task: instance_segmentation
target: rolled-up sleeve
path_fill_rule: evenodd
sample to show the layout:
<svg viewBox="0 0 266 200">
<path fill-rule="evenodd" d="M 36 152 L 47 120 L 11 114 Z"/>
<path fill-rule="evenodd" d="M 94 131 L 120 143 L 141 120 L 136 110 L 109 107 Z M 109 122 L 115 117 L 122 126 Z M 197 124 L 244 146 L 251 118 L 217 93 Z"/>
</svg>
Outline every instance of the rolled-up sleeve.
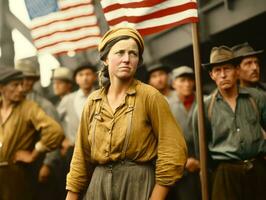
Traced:
<svg viewBox="0 0 266 200">
<path fill-rule="evenodd" d="M 176 122 L 171 112 L 168 104 L 164 97 L 160 93 L 155 93 L 150 97 L 148 105 L 149 109 L 148 112 L 152 127 L 158 141 L 158 148 L 156 164 L 156 181 L 159 185 L 168 186 L 174 185 L 175 182 L 181 178 L 183 174 L 184 168 L 187 158 L 187 149 L 186 145 L 181 128 Z"/>
</svg>

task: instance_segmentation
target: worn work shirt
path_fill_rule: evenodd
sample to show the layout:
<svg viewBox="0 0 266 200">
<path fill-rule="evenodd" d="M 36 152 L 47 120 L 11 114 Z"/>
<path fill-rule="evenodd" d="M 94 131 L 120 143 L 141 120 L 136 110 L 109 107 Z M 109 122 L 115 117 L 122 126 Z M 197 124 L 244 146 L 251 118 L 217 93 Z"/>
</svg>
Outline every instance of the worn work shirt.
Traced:
<svg viewBox="0 0 266 200">
<path fill-rule="evenodd" d="M 93 171 L 94 166 L 124 159 L 131 160 L 138 163 L 149 162 L 156 159 L 156 180 L 159 185 L 173 185 L 182 175 L 187 156 L 187 152 L 185 142 L 180 128 L 171 113 L 167 102 L 163 96 L 156 90 L 152 87 L 135 80 L 128 90 L 125 98 L 121 105 L 113 112 L 108 103 L 105 89 L 100 89 L 90 95 L 83 112 L 78 134 L 70 171 L 67 177 L 67 189 L 75 192 L 79 192 L 85 189 L 89 183 L 89 178 Z M 125 158 L 123 158 L 122 151 L 128 126 L 128 112 L 133 112 L 131 127 Z M 134 99 L 133 109 L 129 104 L 129 98 Z M 98 106 L 100 106 L 100 112 L 98 112 Z M 94 122 L 97 122 L 95 127 Z"/>
<path fill-rule="evenodd" d="M 216 96 L 211 115 L 210 122 L 207 116 L 208 108 L 211 101 L 211 95 L 204 101 L 206 122 L 206 135 L 209 154 L 213 160 L 243 160 L 253 158 L 261 154 L 266 154 L 266 141 L 261 130 L 261 126 L 266 127 L 266 94 L 254 88 L 240 88 L 239 91 L 235 112 L 231 108 L 227 102 L 225 102 L 219 92 Z M 194 131 L 196 144 L 196 148 L 198 151 L 197 113 L 195 111 L 193 118 Z M 249 98 L 250 97 L 255 101 L 257 108 L 257 112 Z"/>
<path fill-rule="evenodd" d="M 86 101 L 88 97 L 87 95 L 84 95 L 83 91 L 80 89 L 65 96 L 64 96 L 57 108 L 60 118 L 60 120 L 64 128 L 65 134 L 73 146 L 75 143 L 76 135 L 78 128 L 83 108 Z M 90 93 L 94 91 L 96 89 L 92 88 Z"/>
<path fill-rule="evenodd" d="M 169 102 L 170 108 L 176 120 L 180 125 L 183 131 L 186 142 L 188 149 L 188 155 L 194 157 L 195 155 L 195 153 L 194 146 L 195 148 L 194 141 L 192 126 L 192 117 L 196 102 L 195 97 L 194 99 L 191 106 L 189 110 L 186 109 L 183 102 L 181 101 L 180 100 L 176 92 L 170 99 L 169 97 Z"/>
<path fill-rule="evenodd" d="M 6 121 L 0 125 L 0 162 L 12 162 L 15 153 L 19 150 L 33 150 L 35 145 L 37 136 L 36 131 L 40 132 L 40 139 L 38 142 L 41 146 L 48 150 L 52 150 L 59 146 L 63 138 L 63 133 L 62 129 L 59 124 L 50 117 L 44 113 L 44 112 L 35 102 L 28 100 L 24 100 L 16 105 L 15 105 L 10 115 Z M 2 102 L 0 99 L 0 105 Z"/>
</svg>

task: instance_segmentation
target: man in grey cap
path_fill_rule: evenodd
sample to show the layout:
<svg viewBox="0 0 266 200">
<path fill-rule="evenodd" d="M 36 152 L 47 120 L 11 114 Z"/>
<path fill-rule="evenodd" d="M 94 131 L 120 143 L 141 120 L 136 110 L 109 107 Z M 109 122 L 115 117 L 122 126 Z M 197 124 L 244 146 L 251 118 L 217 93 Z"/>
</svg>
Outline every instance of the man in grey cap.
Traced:
<svg viewBox="0 0 266 200">
<path fill-rule="evenodd" d="M 72 89 L 73 83 L 73 75 L 72 70 L 66 67 L 58 67 L 53 70 L 52 80 L 53 88 L 53 93 L 61 99 L 66 95 L 70 93 Z"/>
<path fill-rule="evenodd" d="M 62 129 L 57 122 L 47 115 L 45 113 L 35 102 L 27 100 L 23 97 L 22 79 L 24 78 L 23 73 L 8 66 L 0 67 L 0 91 L 1 95 L 0 102 L 0 125 L 1 123 L 0 133 L 0 200 L 15 200 L 19 199 L 24 200 L 33 200 L 35 186 L 33 184 L 33 179 L 31 169 L 32 163 L 42 154 L 52 150 L 59 146 L 63 138 L 63 133 Z"/>
<path fill-rule="evenodd" d="M 238 64 L 239 66 L 239 78 L 241 87 L 253 87 L 266 91 L 266 84 L 264 83 L 259 82 L 260 76 L 260 66 L 259 57 L 263 52 L 263 50 L 254 50 L 247 42 L 241 44 L 235 45 L 232 49 L 234 52 L 235 57 L 240 57 Z"/>
<path fill-rule="evenodd" d="M 148 74 L 148 83 L 155 88 L 160 91 L 161 95 L 162 94 L 168 99 L 172 96 L 174 92 L 171 89 L 169 85 L 169 74 L 170 70 L 168 66 L 162 64 L 162 63 L 157 62 L 147 68 Z"/>
<path fill-rule="evenodd" d="M 266 166 L 266 162 L 264 158 L 266 154 L 266 141 L 264 138 L 261 127 L 266 127 L 266 97 L 265 93 L 254 88 L 239 88 L 237 83 L 238 79 L 239 69 L 237 66 L 237 59 L 230 48 L 226 46 L 221 46 L 212 48 L 210 56 L 210 63 L 202 65 L 209 71 L 210 76 L 217 86 L 217 90 L 210 95 L 204 100 L 205 110 L 205 117 L 206 143 L 208 152 L 209 162 L 212 166 L 211 199 L 216 200 L 233 199 L 231 200 L 248 199 L 265 199 Z M 198 138 L 197 110 L 196 108 L 193 117 L 193 126 L 195 137 L 195 144 L 196 152 L 199 152 L 198 143 Z"/>
<path fill-rule="evenodd" d="M 34 89 L 34 84 L 40 79 L 40 75 L 38 72 L 38 62 L 37 64 L 33 61 L 29 59 L 25 58 L 25 59 L 16 60 L 15 69 L 22 71 L 23 75 L 24 75 L 23 84 L 23 88 L 24 94 L 26 98 L 34 101 L 50 116 L 59 122 L 59 117 L 55 107 L 54 106 L 50 101 L 37 93 Z"/>
<path fill-rule="evenodd" d="M 181 200 L 200 199 L 201 195 L 200 193 L 199 168 L 199 161 L 196 159 L 194 147 L 194 141 L 192 127 L 192 116 L 194 108 L 196 104 L 196 99 L 194 94 L 195 84 L 194 77 L 194 73 L 192 68 L 187 66 L 181 66 L 174 69 L 171 74 L 172 76 L 172 86 L 175 90 L 175 95 L 172 95 L 169 99 L 169 104 L 172 112 L 177 122 L 181 125 L 184 135 L 188 149 L 188 159 L 186 165 L 186 172 L 182 178 L 175 187 L 175 198 Z"/>
</svg>

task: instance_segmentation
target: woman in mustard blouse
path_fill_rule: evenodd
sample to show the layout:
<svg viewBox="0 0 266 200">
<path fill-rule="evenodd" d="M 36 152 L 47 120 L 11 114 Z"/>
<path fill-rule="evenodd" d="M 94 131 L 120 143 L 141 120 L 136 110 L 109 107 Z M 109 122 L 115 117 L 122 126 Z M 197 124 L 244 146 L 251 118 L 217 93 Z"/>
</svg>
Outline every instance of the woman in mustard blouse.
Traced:
<svg viewBox="0 0 266 200">
<path fill-rule="evenodd" d="M 187 156 L 187 150 L 181 129 L 176 123 L 170 111 L 168 104 L 163 96 L 154 88 L 139 81 L 134 78 L 138 66 L 142 65 L 142 56 L 144 48 L 144 42 L 139 33 L 134 28 L 116 28 L 108 31 L 103 37 L 98 48 L 103 66 L 99 74 L 99 80 L 101 88 L 90 95 L 84 108 L 81 120 L 69 173 L 67 177 L 67 200 L 73 200 L 81 198 L 82 194 L 85 194 L 84 199 L 95 200 L 146 200 L 165 199 L 169 189 L 182 176 Z"/>
</svg>

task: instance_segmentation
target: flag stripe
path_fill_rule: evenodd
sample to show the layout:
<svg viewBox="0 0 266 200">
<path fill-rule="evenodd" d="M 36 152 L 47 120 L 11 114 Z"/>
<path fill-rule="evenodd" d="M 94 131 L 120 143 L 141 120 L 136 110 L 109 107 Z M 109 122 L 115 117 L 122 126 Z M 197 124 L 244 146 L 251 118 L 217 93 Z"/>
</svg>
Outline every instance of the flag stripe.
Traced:
<svg viewBox="0 0 266 200">
<path fill-rule="evenodd" d="M 53 23 L 58 21 L 62 21 L 73 18 L 86 15 L 90 15 L 93 14 L 94 8 L 93 10 L 93 5 L 89 4 L 91 5 L 88 5 L 80 7 L 74 7 L 73 9 L 63 10 L 65 11 L 60 11 L 60 14 L 57 13 L 59 12 L 55 12 L 45 16 L 46 17 L 42 17 L 34 19 L 31 24 L 31 29 L 35 29 L 40 27 L 42 26 L 46 26 Z"/>
<path fill-rule="evenodd" d="M 97 20 L 96 16 L 92 15 L 94 16 L 88 16 L 77 18 L 68 19 L 63 21 L 58 21 L 52 24 L 45 26 L 43 26 L 37 29 L 32 30 L 32 35 L 33 39 L 37 38 L 41 38 L 43 36 L 49 35 L 55 32 L 60 31 L 64 31 L 79 27 L 84 26 L 96 25 L 97 21 Z"/>
<path fill-rule="evenodd" d="M 78 51 L 96 47 L 100 40 L 100 30 L 94 10 L 94 5 L 92 4 L 92 0 L 58 0 L 58 5 L 59 11 L 51 12 L 45 16 L 37 17 L 33 19 L 30 27 L 33 40 L 38 52 L 43 53 L 50 53 L 58 55 L 70 51 Z M 47 0 L 38 0 L 41 2 L 45 2 Z"/>
<path fill-rule="evenodd" d="M 75 51 L 81 49 L 86 49 L 90 48 L 97 47 L 98 43 L 99 43 L 100 39 L 99 37 L 91 38 L 93 37 L 87 37 L 89 38 L 82 39 L 74 42 L 72 41 L 67 41 L 55 44 L 53 46 L 49 46 L 37 50 L 41 53 L 51 52 L 52 54 L 56 54 L 65 53 L 69 51 Z"/>
<path fill-rule="evenodd" d="M 66 39 L 62 39 L 52 43 L 37 47 L 37 49 L 43 49 L 51 46 L 55 46 L 55 45 L 64 43 L 75 42 L 85 39 L 90 38 L 92 39 L 97 37 L 100 35 L 91 35 L 89 36 L 85 36 L 76 38 L 72 37 L 71 39 L 67 39 L 66 37 Z"/>
<path fill-rule="evenodd" d="M 177 21 L 177 24 L 182 24 L 184 23 L 179 23 L 179 21 L 183 21 L 187 22 L 187 18 L 191 19 L 194 23 L 195 22 L 197 21 L 197 17 L 191 17 L 191 12 L 189 11 L 185 11 L 181 14 L 183 15 L 177 14 L 160 18 L 156 18 L 145 21 L 142 22 L 137 24 L 124 21 L 120 23 L 115 25 L 115 26 L 119 27 L 120 26 L 126 26 L 135 27 L 139 30 L 140 29 L 151 28 L 155 27 L 164 26 L 168 27 L 167 24 L 175 24 Z"/>
<path fill-rule="evenodd" d="M 100 32 L 99 29 L 95 28 L 95 25 L 94 27 L 90 27 L 86 28 L 85 27 L 77 29 L 71 30 L 73 31 L 57 32 L 52 35 L 48 36 L 47 36 L 37 40 L 34 40 L 35 44 L 37 48 L 41 48 L 42 46 L 49 45 L 53 44 L 59 41 L 70 40 L 72 39 L 74 41 L 85 36 L 89 36 L 87 35 L 94 36 L 100 36 Z"/>
<path fill-rule="evenodd" d="M 77 6 L 92 4 L 91 1 L 92 0 L 63 0 L 65 1 L 60 1 L 58 2 L 59 6 L 62 9 L 60 10 L 65 10 L 75 7 L 79 7 Z"/>
<path fill-rule="evenodd" d="M 52 36 L 58 33 L 62 33 L 67 32 L 78 30 L 82 28 L 94 28 L 98 31 L 96 32 L 100 32 L 101 31 L 97 28 L 94 27 L 98 26 L 98 24 L 94 24 L 90 25 L 85 26 L 85 25 L 80 26 L 76 26 L 70 29 L 67 29 L 55 31 L 45 35 L 42 35 L 39 37 L 34 38 L 35 41 L 39 40 L 43 38 Z"/>
<path fill-rule="evenodd" d="M 141 35 L 147 35 L 155 33 L 169 29 L 174 27 L 177 26 L 189 23 L 194 23 L 198 22 L 198 18 L 196 18 L 190 17 L 192 18 L 187 18 L 173 23 L 169 23 L 164 25 L 156 26 L 148 28 L 144 28 L 142 30 L 140 27 L 139 31 Z"/>
<path fill-rule="evenodd" d="M 105 4 L 103 4 L 104 6 L 104 12 L 107 12 L 121 8 L 133 8 L 148 7 L 152 7 L 164 2 L 165 2 L 165 0 L 161 0 L 145 1 L 141 0 L 141 1 L 134 2 L 130 1 L 128 2 L 124 1 L 124 3 L 114 3 L 116 4 L 111 3 L 112 1 L 109 2 Z"/>
<path fill-rule="evenodd" d="M 159 12 L 160 12 L 161 16 L 163 16 L 167 14 L 167 13 L 162 12 L 166 9 L 178 7 L 184 7 L 189 8 L 189 6 L 192 6 L 192 8 L 196 8 L 197 7 L 195 2 L 191 2 L 181 3 L 179 1 L 171 0 L 170 1 L 162 3 L 162 4 L 152 7 L 148 7 L 130 8 L 126 8 L 122 7 L 108 12 L 105 12 L 105 16 L 108 21 L 113 19 L 118 18 L 122 16 L 129 16 L 127 15 L 134 16 L 139 16 L 148 15 L 152 13 Z"/>
<path fill-rule="evenodd" d="M 155 5 L 153 0 L 138 0 L 137 2 L 133 2 L 128 0 L 102 0 L 101 3 L 104 11 L 105 17 L 108 23 L 112 27 L 125 26 L 129 26 L 134 27 L 140 31 L 142 35 L 150 34 L 165 30 L 182 24 L 194 22 L 198 22 L 197 4 L 195 0 L 158 0 Z"/>
<path fill-rule="evenodd" d="M 158 18 L 166 16 L 173 17 L 170 15 L 174 15 L 177 13 L 181 14 L 179 13 L 192 9 L 196 9 L 197 7 L 195 3 L 190 3 L 182 5 L 179 6 L 171 7 L 156 11 L 149 14 L 138 16 L 123 16 L 118 18 L 112 19 L 114 20 L 109 20 L 110 25 L 114 25 L 119 23 L 123 21 L 138 23 L 146 20 Z M 163 16 L 162 14 L 163 11 Z"/>
</svg>

